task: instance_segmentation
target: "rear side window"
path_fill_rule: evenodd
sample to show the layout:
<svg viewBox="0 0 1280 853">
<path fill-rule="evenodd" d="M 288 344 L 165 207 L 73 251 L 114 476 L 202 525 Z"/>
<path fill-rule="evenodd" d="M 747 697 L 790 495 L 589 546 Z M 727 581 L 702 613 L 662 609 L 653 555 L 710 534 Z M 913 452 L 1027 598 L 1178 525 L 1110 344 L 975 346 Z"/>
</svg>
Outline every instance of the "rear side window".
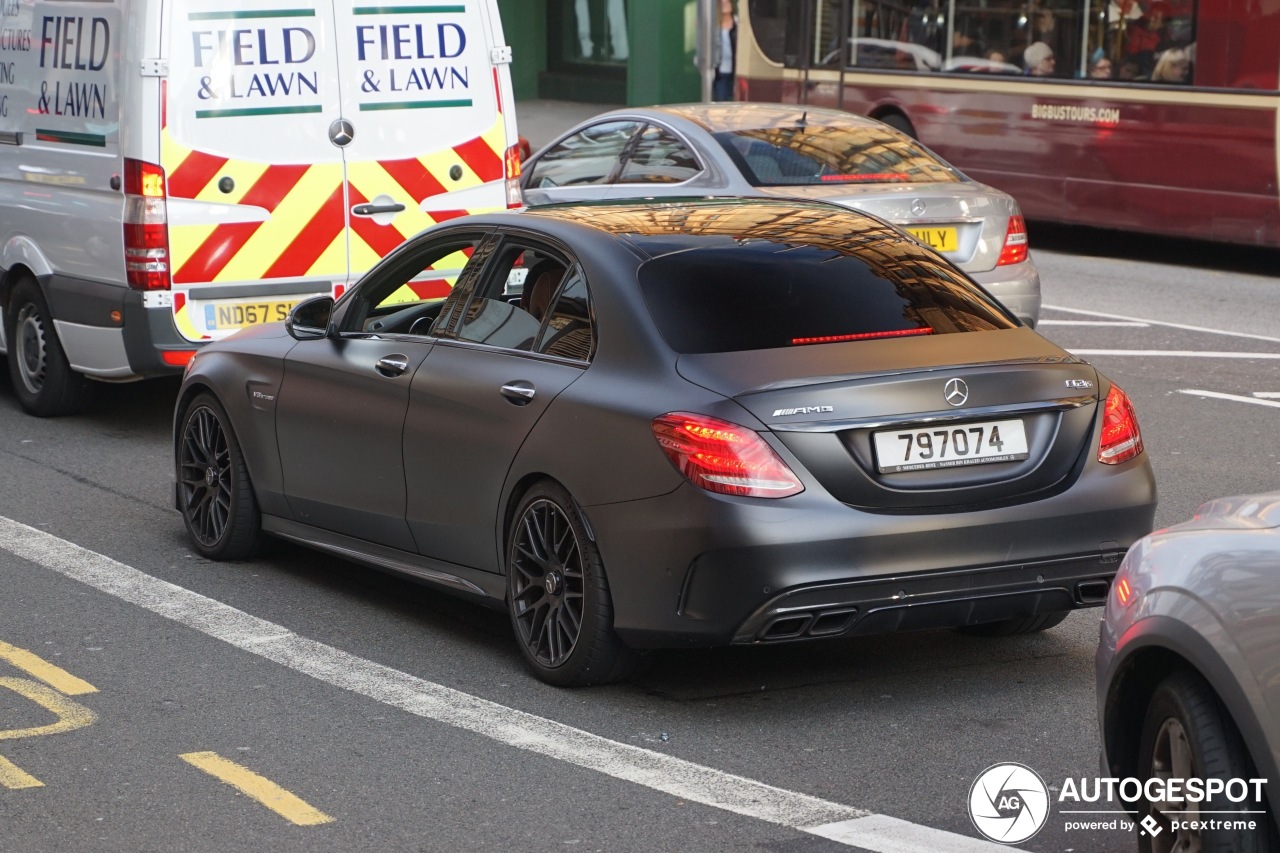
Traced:
<svg viewBox="0 0 1280 853">
<path fill-rule="evenodd" d="M 729 248 L 710 248 L 674 254 L 652 260 L 641 267 L 638 279 L 649 310 L 667 343 L 677 352 L 694 354 L 768 349 L 1010 328 L 1018 325 L 982 292 L 934 256 L 903 240 L 862 247 L 856 256 L 810 246 L 794 246 L 762 241 Z"/>
<path fill-rule="evenodd" d="M 528 186 L 535 188 L 590 185 L 608 183 L 620 164 L 623 151 L 642 124 L 634 121 L 609 121 L 590 126 L 558 143 L 541 156 L 533 167 Z"/>
<path fill-rule="evenodd" d="M 677 137 L 659 126 L 649 125 L 637 140 L 618 178 L 618 183 L 679 183 L 691 179 L 701 171 L 695 156 Z"/>
</svg>

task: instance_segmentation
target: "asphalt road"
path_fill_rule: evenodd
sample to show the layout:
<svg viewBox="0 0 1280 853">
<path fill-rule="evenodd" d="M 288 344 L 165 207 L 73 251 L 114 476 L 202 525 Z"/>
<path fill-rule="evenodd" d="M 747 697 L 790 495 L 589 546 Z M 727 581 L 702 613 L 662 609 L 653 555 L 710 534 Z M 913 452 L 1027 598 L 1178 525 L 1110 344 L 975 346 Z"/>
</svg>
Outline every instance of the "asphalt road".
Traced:
<svg viewBox="0 0 1280 853">
<path fill-rule="evenodd" d="M 982 769 L 1007 760 L 1027 764 L 1052 785 L 1098 774 L 1093 667 L 1098 611 L 1082 611 L 1043 635 L 994 641 L 937 632 L 766 648 L 657 653 L 632 683 L 578 691 L 551 689 L 526 674 L 503 615 L 282 542 L 254 561 L 221 565 L 196 558 L 168 501 L 172 381 L 105 388 L 91 414 L 43 422 L 21 414 L 5 379 L 0 380 L 0 851 L 437 851 L 486 849 L 664 851 L 981 850 L 966 809 L 969 788 Z M 1045 291 L 1043 334 L 1092 360 L 1132 396 L 1159 480 L 1158 526 L 1187 517 L 1210 496 L 1280 488 L 1279 395 L 1280 373 L 1280 280 L 1273 275 L 1276 255 L 1032 228 Z M 1132 831 L 1066 831 L 1067 816 L 1055 813 L 1025 851 L 1126 851 L 1136 849 Z M 848 819 L 873 821 L 887 840 L 862 848 L 830 839 Z M 359 453 L 359 436 L 338 452 Z"/>
</svg>

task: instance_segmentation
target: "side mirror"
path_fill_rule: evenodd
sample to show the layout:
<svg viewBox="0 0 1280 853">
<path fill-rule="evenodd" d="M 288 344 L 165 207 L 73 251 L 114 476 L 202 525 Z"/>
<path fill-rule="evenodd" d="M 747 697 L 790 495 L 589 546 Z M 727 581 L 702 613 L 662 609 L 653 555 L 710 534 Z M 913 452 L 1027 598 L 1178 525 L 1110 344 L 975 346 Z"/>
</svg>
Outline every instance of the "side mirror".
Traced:
<svg viewBox="0 0 1280 853">
<path fill-rule="evenodd" d="M 331 296 L 318 296 L 304 300 L 293 307 L 285 321 L 285 328 L 291 336 L 299 341 L 321 339 L 328 336 L 329 325 L 335 301 Z"/>
</svg>

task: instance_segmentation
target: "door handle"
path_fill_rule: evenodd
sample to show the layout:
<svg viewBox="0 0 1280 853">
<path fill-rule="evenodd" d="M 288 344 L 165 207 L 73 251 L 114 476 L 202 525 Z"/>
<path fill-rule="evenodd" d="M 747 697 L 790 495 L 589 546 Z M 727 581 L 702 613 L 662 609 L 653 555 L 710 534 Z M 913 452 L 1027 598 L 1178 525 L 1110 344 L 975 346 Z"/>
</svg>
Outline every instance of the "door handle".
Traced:
<svg viewBox="0 0 1280 853">
<path fill-rule="evenodd" d="M 515 405 L 525 406 L 534 399 L 536 392 L 534 386 L 529 381 L 518 380 L 503 385 L 500 390 L 502 395 Z"/>
<path fill-rule="evenodd" d="M 352 214 L 359 216 L 370 216 L 381 213 L 397 213 L 405 210 L 405 205 L 400 203 L 382 204 L 370 204 L 366 203 L 357 205 L 352 208 Z"/>
<path fill-rule="evenodd" d="M 388 377 L 394 377 L 402 374 L 407 370 L 408 364 L 407 356 L 396 354 L 381 357 L 376 364 L 376 368 L 379 373 Z"/>
</svg>

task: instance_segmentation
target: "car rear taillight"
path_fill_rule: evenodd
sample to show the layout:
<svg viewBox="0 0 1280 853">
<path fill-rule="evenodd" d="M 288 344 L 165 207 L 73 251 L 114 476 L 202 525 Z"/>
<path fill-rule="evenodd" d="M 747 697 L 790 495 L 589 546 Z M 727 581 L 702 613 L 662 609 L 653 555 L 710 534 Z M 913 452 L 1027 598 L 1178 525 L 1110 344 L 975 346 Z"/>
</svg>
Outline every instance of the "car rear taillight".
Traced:
<svg viewBox="0 0 1280 853">
<path fill-rule="evenodd" d="M 164 169 L 157 165 L 133 159 L 124 159 L 124 187 L 125 201 L 123 225 L 126 279 L 131 288 L 145 291 L 168 290 L 171 285 L 169 247 L 167 225 L 167 194 Z"/>
<path fill-rule="evenodd" d="M 652 428 L 659 445 L 680 473 L 695 485 L 712 492 L 738 496 L 780 498 L 799 493 L 804 490 L 798 478 L 769 445 L 753 430 L 722 420 L 702 415 L 678 412 L 662 415 L 653 421 Z"/>
<path fill-rule="evenodd" d="M 1098 455 L 1099 461 L 1106 464 L 1119 464 L 1135 458 L 1143 452 L 1144 447 L 1135 411 L 1129 398 L 1118 386 L 1113 384 L 1104 405 L 1102 430 Z"/>
<path fill-rule="evenodd" d="M 1028 242 L 1025 221 L 1022 215 L 1016 214 L 1009 217 L 1007 229 L 1002 250 L 996 266 L 1020 263 L 1027 259 L 1028 251 Z"/>
<path fill-rule="evenodd" d="M 522 207 L 523 201 L 520 186 L 520 178 L 522 173 L 521 154 L 521 146 L 517 144 L 506 149 L 504 161 L 507 207 L 511 209 Z"/>
</svg>

